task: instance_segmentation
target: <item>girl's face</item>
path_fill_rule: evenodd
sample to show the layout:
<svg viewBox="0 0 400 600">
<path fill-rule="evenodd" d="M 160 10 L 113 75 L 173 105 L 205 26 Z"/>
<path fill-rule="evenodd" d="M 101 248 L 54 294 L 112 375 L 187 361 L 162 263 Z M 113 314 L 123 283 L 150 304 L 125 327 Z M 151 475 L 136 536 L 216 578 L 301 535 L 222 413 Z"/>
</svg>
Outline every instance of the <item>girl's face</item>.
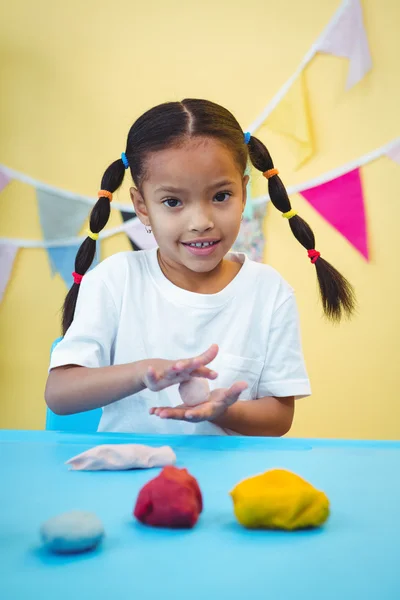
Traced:
<svg viewBox="0 0 400 600">
<path fill-rule="evenodd" d="M 131 195 L 137 215 L 145 225 L 150 225 L 159 247 L 162 258 L 174 267 L 200 273 L 210 272 L 216 267 L 231 248 L 239 232 L 241 217 L 246 201 L 246 187 L 249 177 L 242 175 L 229 150 L 220 142 L 212 138 L 192 138 L 181 146 L 152 153 L 147 161 L 146 168 L 147 175 L 142 187 L 143 197 L 136 188 L 131 188 Z M 189 244 L 202 244 L 195 247 Z"/>
</svg>

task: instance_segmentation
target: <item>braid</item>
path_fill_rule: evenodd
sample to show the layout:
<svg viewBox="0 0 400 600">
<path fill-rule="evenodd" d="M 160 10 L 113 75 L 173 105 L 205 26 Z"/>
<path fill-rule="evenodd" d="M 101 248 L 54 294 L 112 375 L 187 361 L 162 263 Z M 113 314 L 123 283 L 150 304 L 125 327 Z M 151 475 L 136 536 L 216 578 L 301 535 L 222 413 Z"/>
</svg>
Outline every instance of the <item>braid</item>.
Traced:
<svg viewBox="0 0 400 600">
<path fill-rule="evenodd" d="M 320 294 L 325 315 L 332 321 L 340 321 L 343 315 L 350 316 L 355 309 L 355 295 L 351 284 L 328 262 L 319 256 L 319 253 L 315 251 L 315 238 L 312 229 L 302 218 L 296 214 L 289 218 L 289 225 L 295 237 L 307 251 L 316 268 Z M 250 160 L 255 168 L 263 173 L 275 168 L 269 152 L 263 143 L 257 138 L 252 135 L 248 144 Z M 290 201 L 284 185 L 278 175 L 276 174 L 268 178 L 268 186 L 269 194 L 272 204 L 283 214 L 292 210 Z"/>
<path fill-rule="evenodd" d="M 101 195 L 90 213 L 90 230 L 95 234 L 99 233 L 106 225 L 108 221 L 110 213 L 110 198 Z M 96 241 L 90 237 L 87 237 L 80 246 L 75 259 L 75 272 L 80 275 L 84 275 L 89 269 L 93 262 L 96 251 Z M 101 190 L 105 190 L 112 193 L 116 191 L 122 183 L 125 171 L 125 167 L 121 159 L 119 159 L 111 164 L 106 170 L 101 181 Z M 64 336 L 73 321 L 79 290 L 79 284 L 74 282 L 67 295 L 63 305 L 62 328 Z"/>
</svg>

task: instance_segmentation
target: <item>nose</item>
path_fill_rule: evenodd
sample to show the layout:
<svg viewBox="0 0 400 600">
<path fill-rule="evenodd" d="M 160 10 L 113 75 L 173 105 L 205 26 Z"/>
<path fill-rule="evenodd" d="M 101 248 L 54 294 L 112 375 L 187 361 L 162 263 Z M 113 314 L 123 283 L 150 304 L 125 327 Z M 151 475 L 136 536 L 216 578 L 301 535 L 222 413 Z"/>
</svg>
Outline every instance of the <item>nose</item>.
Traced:
<svg viewBox="0 0 400 600">
<path fill-rule="evenodd" d="M 195 208 L 194 206 L 190 214 L 189 229 L 190 231 L 205 232 L 210 230 L 214 228 L 214 225 L 211 212 L 209 208 L 200 205 L 200 202 Z"/>
</svg>

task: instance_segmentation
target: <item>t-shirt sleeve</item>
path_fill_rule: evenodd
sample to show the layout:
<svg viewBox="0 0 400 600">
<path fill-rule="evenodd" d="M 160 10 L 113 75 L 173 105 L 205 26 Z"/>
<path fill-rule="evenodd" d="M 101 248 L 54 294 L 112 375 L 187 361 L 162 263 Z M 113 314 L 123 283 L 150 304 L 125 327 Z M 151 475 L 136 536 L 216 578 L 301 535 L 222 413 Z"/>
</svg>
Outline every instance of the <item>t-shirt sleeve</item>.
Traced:
<svg viewBox="0 0 400 600">
<path fill-rule="evenodd" d="M 310 384 L 306 369 L 302 350 L 298 311 L 295 297 L 292 292 L 287 299 L 273 313 L 267 344 L 267 349 L 264 366 L 260 379 L 257 394 L 258 398 L 267 396 L 284 397 L 294 396 L 300 398 L 311 394 Z"/>
<path fill-rule="evenodd" d="M 70 364 L 94 368 L 108 366 L 112 363 L 113 346 L 118 326 L 118 319 L 116 305 L 106 284 L 94 269 L 85 275 L 80 286 L 73 322 L 63 338 L 52 351 L 50 362 L 50 369 Z"/>
</svg>

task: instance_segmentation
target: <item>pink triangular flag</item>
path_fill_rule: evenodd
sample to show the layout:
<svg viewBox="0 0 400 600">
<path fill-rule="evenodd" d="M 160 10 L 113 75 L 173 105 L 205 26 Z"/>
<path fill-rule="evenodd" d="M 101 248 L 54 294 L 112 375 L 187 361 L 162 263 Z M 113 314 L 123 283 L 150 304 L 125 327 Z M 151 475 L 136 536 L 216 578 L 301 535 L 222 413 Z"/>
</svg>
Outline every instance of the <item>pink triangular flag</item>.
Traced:
<svg viewBox="0 0 400 600">
<path fill-rule="evenodd" d="M 125 229 L 125 231 L 128 236 L 134 243 L 137 247 L 143 250 L 154 248 L 158 245 L 152 233 L 148 234 L 146 231 L 144 226 L 138 218 L 134 218 L 126 223 L 130 223 Z"/>
<path fill-rule="evenodd" d="M 363 21 L 362 9 L 359 0 L 344 0 L 347 5 L 344 10 L 339 8 L 342 12 L 332 27 L 328 26 L 326 35 L 321 40 L 318 45 L 318 51 L 349 59 L 350 63 L 346 87 L 349 89 L 359 82 L 372 67 L 372 63 L 366 34 Z"/>
<path fill-rule="evenodd" d="M 366 220 L 363 193 L 359 167 L 345 174 L 325 183 L 300 192 L 304 198 L 368 260 L 369 256 L 367 240 Z"/>
<path fill-rule="evenodd" d="M 11 178 L 7 175 L 0 169 L 0 192 L 4 189 L 11 180 Z"/>
<path fill-rule="evenodd" d="M 386 153 L 387 156 L 398 164 L 400 164 L 400 138 Z"/>
<path fill-rule="evenodd" d="M 10 277 L 13 266 L 14 261 L 18 250 L 18 246 L 11 244 L 0 244 L 0 303 L 2 299 Z"/>
</svg>

